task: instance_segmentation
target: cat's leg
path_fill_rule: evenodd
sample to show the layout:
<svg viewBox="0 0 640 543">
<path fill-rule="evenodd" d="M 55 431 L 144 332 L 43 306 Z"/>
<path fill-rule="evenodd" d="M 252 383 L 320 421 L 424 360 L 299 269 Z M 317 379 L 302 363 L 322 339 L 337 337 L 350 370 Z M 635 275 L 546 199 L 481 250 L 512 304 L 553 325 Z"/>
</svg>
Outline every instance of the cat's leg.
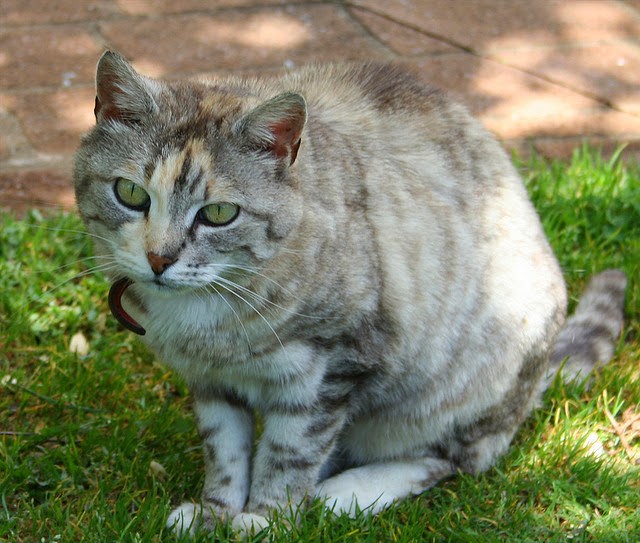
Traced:
<svg viewBox="0 0 640 543">
<path fill-rule="evenodd" d="M 319 472 L 332 450 L 338 434 L 344 422 L 344 409 L 338 406 L 330 406 L 322 404 L 306 408 L 274 410 L 264 414 L 263 434 L 258 445 L 254 461 L 249 501 L 243 513 L 237 516 L 233 522 L 233 527 L 240 532 L 258 531 L 266 526 L 269 510 L 280 509 L 289 514 L 295 514 L 299 505 L 306 505 L 306 501 L 312 499 Z"/>
<path fill-rule="evenodd" d="M 212 397 L 207 399 L 197 398 L 195 404 L 195 411 L 199 432 L 203 442 L 203 452 L 205 463 L 205 481 L 200 505 L 185 503 L 174 510 L 168 518 L 167 526 L 174 528 L 178 534 L 189 533 L 193 535 L 199 526 L 210 531 L 214 529 L 217 522 L 227 518 L 231 519 L 242 511 L 249 493 L 250 468 L 254 423 L 252 413 L 245 406 L 232 404 L 222 398 Z"/>
<path fill-rule="evenodd" d="M 387 508 L 394 502 L 410 495 L 419 495 L 445 478 L 457 472 L 455 466 L 450 461 L 428 456 L 421 458 L 375 463 L 349 469 L 321 482 L 316 489 L 316 496 L 324 500 L 327 508 L 337 514 L 344 513 L 354 518 L 358 509 L 373 514 Z"/>
</svg>

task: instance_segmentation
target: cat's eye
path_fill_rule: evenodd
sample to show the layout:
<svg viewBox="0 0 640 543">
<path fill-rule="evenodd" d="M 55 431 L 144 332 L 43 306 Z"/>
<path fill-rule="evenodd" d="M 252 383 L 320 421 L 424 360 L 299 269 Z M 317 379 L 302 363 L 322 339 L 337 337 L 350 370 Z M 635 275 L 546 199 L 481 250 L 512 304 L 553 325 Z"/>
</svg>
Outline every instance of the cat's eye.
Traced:
<svg viewBox="0 0 640 543">
<path fill-rule="evenodd" d="M 150 196 L 143 188 L 129 180 L 122 178 L 117 178 L 114 189 L 118 200 L 124 205 L 132 209 L 139 211 L 145 210 L 149 207 L 150 201 Z"/>
<path fill-rule="evenodd" d="M 238 216 L 240 209 L 238 205 L 227 203 L 216 203 L 205 206 L 198 212 L 198 218 L 207 224 L 215 226 L 223 226 L 229 224 Z"/>
</svg>

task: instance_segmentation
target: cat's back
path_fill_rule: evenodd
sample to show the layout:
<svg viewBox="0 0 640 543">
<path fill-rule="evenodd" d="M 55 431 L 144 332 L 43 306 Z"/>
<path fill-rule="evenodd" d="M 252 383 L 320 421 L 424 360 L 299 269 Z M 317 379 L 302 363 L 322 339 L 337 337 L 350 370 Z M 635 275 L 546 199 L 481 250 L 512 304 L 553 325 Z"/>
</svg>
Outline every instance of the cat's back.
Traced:
<svg viewBox="0 0 640 543">
<path fill-rule="evenodd" d="M 565 293 L 562 275 L 519 175 L 497 140 L 460 105 L 402 69 L 390 64 L 358 64 L 315 66 L 284 76 L 284 85 L 304 95 L 308 103 L 308 155 L 302 154 L 302 177 L 307 173 L 304 162 L 318 156 L 318 149 L 325 153 L 323 181 L 309 180 L 311 196 L 325 197 L 331 185 L 343 199 L 350 185 L 365 201 L 367 229 L 376 241 L 378 274 L 382 277 L 381 300 L 402 328 L 418 336 L 421 324 L 415 320 L 415 314 L 429 315 L 433 335 L 445 334 L 443 326 L 466 328 L 469 336 L 482 336 L 490 325 L 501 329 L 494 334 L 519 340 L 521 346 L 535 344 L 554 335 L 565 311 Z M 469 328 L 472 314 L 476 322 Z"/>
<path fill-rule="evenodd" d="M 413 194 L 430 192 L 447 200 L 453 205 L 462 204 L 459 211 L 477 215 L 479 209 L 474 205 L 485 201 L 481 196 L 489 190 L 507 188 L 523 201 L 528 200 L 519 176 L 499 143 L 469 112 L 466 108 L 450 98 L 447 93 L 424 82 L 415 74 L 391 63 L 366 62 L 362 63 L 322 64 L 308 66 L 288 73 L 273 83 L 277 86 L 266 93 L 297 91 L 305 98 L 308 108 L 307 127 L 303 137 L 315 160 L 324 155 L 325 166 L 335 164 L 344 169 L 349 163 L 359 167 L 359 172 L 374 193 L 378 176 L 384 193 L 409 191 Z M 342 183 L 349 183 L 349 178 L 338 176 Z"/>
<path fill-rule="evenodd" d="M 342 113 L 353 115 L 366 114 L 367 110 L 374 110 L 377 115 L 388 113 L 396 115 L 404 112 L 428 114 L 435 109 L 441 109 L 452 103 L 446 97 L 445 93 L 422 82 L 412 73 L 390 63 L 369 62 L 357 63 L 319 64 L 309 65 L 297 70 L 286 73 L 280 80 L 282 87 L 298 90 L 303 95 L 309 104 L 311 116 L 315 111 L 326 115 L 342 107 Z"/>
<path fill-rule="evenodd" d="M 416 126 L 430 126 L 430 133 L 438 138 L 449 128 L 470 123 L 477 126 L 464 107 L 449 99 L 446 93 L 423 82 L 415 74 L 391 63 L 364 62 L 358 63 L 323 64 L 310 65 L 284 75 L 278 82 L 282 90 L 292 90 L 303 95 L 308 103 L 309 121 L 329 125 L 334 129 L 350 135 L 373 138 L 377 136 L 376 130 L 383 129 L 389 130 L 391 124 L 400 127 L 405 120 L 404 128 L 409 130 Z"/>
</svg>

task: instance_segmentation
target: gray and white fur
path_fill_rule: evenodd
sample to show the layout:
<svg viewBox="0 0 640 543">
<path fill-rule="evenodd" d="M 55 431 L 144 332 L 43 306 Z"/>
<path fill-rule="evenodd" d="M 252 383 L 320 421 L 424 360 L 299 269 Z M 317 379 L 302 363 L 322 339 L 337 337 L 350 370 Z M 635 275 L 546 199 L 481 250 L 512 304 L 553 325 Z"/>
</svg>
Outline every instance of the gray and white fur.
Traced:
<svg viewBox="0 0 640 543">
<path fill-rule="evenodd" d="M 263 527 L 271 509 L 294 507 L 318 495 L 337 512 L 354 513 L 356 506 L 375 513 L 402 498 L 422 492 L 456 471 L 484 472 L 503 454 L 544 387 L 550 352 L 553 372 L 563 364 L 585 375 L 610 359 L 620 330 L 626 278 L 621 272 L 607 271 L 593 279 L 575 315 L 561 333 L 567 305 L 563 276 L 518 174 L 495 139 L 461 107 L 397 67 L 373 64 L 311 66 L 270 80 L 224 79 L 196 82 L 155 80 L 139 75 L 117 54 L 106 52 L 97 70 L 96 127 L 83 139 L 74 168 L 78 207 L 98 251 L 111 265 L 110 279 L 132 281 L 122 300 L 125 311 L 146 330 L 144 341 L 186 380 L 195 400 L 195 412 L 203 446 L 206 475 L 200 506 L 188 502 L 176 508 L 167 522 L 182 533 L 229 518 L 239 530 Z M 263 430 L 253 455 L 255 412 L 260 412 Z M 211 212 L 238 210 L 229 223 L 211 217 Z"/>
</svg>

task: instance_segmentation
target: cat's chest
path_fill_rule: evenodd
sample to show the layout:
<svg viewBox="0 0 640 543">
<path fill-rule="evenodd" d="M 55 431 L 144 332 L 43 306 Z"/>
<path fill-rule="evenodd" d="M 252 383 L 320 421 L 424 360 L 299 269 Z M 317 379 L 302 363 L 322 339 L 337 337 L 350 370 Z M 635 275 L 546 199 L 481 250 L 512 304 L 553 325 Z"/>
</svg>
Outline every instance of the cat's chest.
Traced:
<svg viewBox="0 0 640 543">
<path fill-rule="evenodd" d="M 199 373 L 207 368 L 226 367 L 232 366 L 239 367 L 250 363 L 258 357 L 280 346 L 281 341 L 278 335 L 276 319 L 273 315 L 265 315 L 257 309 L 236 307 L 229 301 L 218 296 L 191 293 L 166 298 L 138 295 L 135 303 L 123 301 L 132 316 L 147 330 L 143 340 L 167 363 L 183 374 Z"/>
<path fill-rule="evenodd" d="M 280 338 L 277 316 L 253 312 L 245 313 L 219 299 L 179 297 L 169 300 L 147 300 L 144 314 L 140 309 L 133 315 L 147 331 L 143 339 L 164 361 L 178 371 L 192 388 L 203 390 L 211 388 L 231 391 L 254 407 L 263 408 L 275 403 L 301 403 L 313 396 L 324 371 L 324 361 L 312 344 L 302 340 Z"/>
</svg>

